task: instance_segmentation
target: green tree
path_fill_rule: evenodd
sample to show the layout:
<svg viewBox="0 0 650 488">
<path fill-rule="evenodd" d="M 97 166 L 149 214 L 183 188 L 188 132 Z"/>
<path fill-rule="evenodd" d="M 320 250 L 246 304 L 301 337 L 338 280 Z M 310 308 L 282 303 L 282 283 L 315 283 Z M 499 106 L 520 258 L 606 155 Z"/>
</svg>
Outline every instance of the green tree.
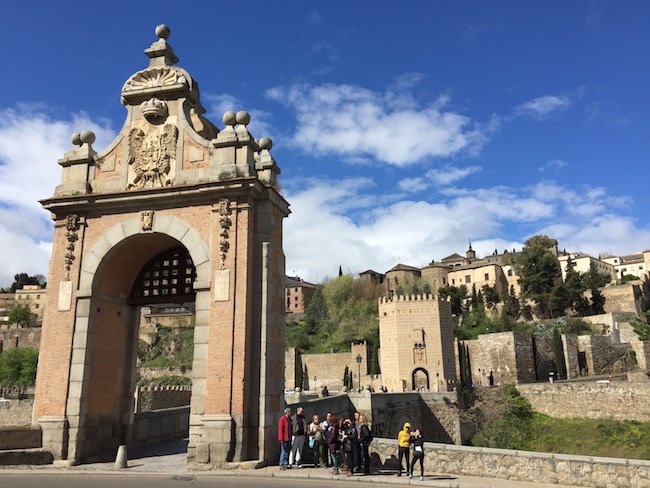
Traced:
<svg viewBox="0 0 650 488">
<path fill-rule="evenodd" d="M 636 281 L 640 279 L 637 275 L 627 274 L 621 277 L 621 279 L 617 281 L 617 284 L 621 284 L 619 285 L 625 284 L 632 281 Z"/>
<path fill-rule="evenodd" d="M 512 291 L 507 290 L 504 298 L 504 304 L 502 310 L 502 318 L 509 320 L 517 320 L 521 315 L 521 309 L 519 301 Z"/>
<path fill-rule="evenodd" d="M 536 303 L 539 315 L 545 318 L 551 318 L 549 303 L 551 293 L 557 282 L 561 280 L 561 270 L 559 262 L 554 252 L 557 246 L 557 241 L 544 235 L 536 235 L 526 241 L 520 254 L 510 254 L 509 264 L 513 265 L 519 277 L 519 283 L 521 287 L 521 293 L 523 298 L 532 300 Z"/>
<path fill-rule="evenodd" d="M 305 328 L 305 333 L 308 335 L 314 335 L 327 328 L 329 317 L 328 308 L 323 293 L 323 289 L 319 285 L 314 292 L 305 311 L 305 315 L 304 320 L 306 325 Z"/>
<path fill-rule="evenodd" d="M 483 285 L 482 290 L 483 300 L 487 308 L 491 309 L 495 308 L 497 304 L 501 302 L 501 297 L 497 291 L 496 286 L 492 286 L 485 284 L 487 285 Z"/>
<path fill-rule="evenodd" d="M 0 355 L 0 385 L 5 386 L 29 386 L 35 383 L 38 358 L 38 351 L 32 348 L 14 348 L 6 351 Z"/>
<path fill-rule="evenodd" d="M 601 314 L 605 313 L 604 306 L 605 302 L 605 298 L 602 294 L 599 289 L 603 287 L 611 281 L 611 276 L 607 274 L 599 273 L 596 267 L 595 263 L 591 262 L 589 271 L 584 274 L 583 279 L 586 286 L 591 292 L 591 310 L 592 314 Z"/>
<path fill-rule="evenodd" d="M 19 273 L 14 276 L 14 281 L 10 288 L 11 293 L 15 293 L 17 289 L 22 289 L 26 285 L 41 285 L 45 278 L 41 275 L 37 275 L 31 276 L 26 273 Z"/>
<path fill-rule="evenodd" d="M 7 320 L 9 324 L 17 325 L 23 327 L 28 327 L 31 321 L 32 315 L 29 306 L 25 304 L 16 304 L 11 307 L 8 313 Z"/>
<path fill-rule="evenodd" d="M 450 299 L 452 311 L 452 315 L 453 314 L 459 317 L 462 312 L 462 308 L 463 302 L 468 296 L 468 291 L 466 285 L 461 285 L 458 287 L 451 285 L 447 285 L 438 289 L 438 294 L 440 298 L 445 300 Z"/>
<path fill-rule="evenodd" d="M 641 316 L 636 316 L 632 318 L 629 322 L 630 326 L 633 328 L 634 332 L 638 335 L 640 340 L 650 340 L 650 326 L 648 322 L 648 311 Z"/>
<path fill-rule="evenodd" d="M 557 317 L 565 315 L 565 310 L 571 306 L 571 294 L 565 283 L 558 282 L 552 290 L 548 300 L 548 307 L 551 317 Z"/>
</svg>

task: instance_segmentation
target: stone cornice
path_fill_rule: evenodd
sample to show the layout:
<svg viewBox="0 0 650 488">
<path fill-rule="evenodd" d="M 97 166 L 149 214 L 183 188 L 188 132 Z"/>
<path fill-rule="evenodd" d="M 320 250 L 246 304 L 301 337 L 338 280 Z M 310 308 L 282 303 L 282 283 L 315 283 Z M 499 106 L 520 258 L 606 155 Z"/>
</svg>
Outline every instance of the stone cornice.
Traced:
<svg viewBox="0 0 650 488">
<path fill-rule="evenodd" d="M 273 203 L 288 212 L 288 203 L 273 190 L 266 189 L 256 178 L 238 178 L 222 182 L 210 182 L 190 185 L 112 193 L 74 195 L 40 200 L 42 206 L 57 216 L 76 212 L 105 213 L 138 211 L 144 208 L 149 209 L 175 208 L 179 206 L 195 205 L 215 202 L 224 197 L 234 198 L 243 196 L 252 199 L 256 199 L 267 191 Z"/>
</svg>

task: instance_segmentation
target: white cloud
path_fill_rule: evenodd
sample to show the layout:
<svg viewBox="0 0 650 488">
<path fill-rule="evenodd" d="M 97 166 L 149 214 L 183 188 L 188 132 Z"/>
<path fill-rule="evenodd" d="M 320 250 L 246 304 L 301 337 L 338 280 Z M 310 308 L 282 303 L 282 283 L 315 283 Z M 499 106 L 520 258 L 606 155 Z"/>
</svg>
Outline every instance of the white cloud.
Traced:
<svg viewBox="0 0 650 488">
<path fill-rule="evenodd" d="M 422 191 L 433 186 L 446 186 L 456 182 L 483 169 L 479 166 L 472 166 L 460 168 L 447 164 L 442 167 L 429 170 L 423 177 L 406 178 L 398 182 L 398 186 L 402 191 L 406 191 L 412 193 Z"/>
<path fill-rule="evenodd" d="M 620 254 L 650 247 L 650 228 L 638 228 L 633 219 L 616 213 L 620 201 L 610 196 L 601 188 L 582 187 L 574 189 L 551 182 L 545 182 L 521 188 L 501 187 L 475 189 L 446 187 L 434 201 L 406 199 L 390 202 L 372 194 L 372 181 L 364 178 L 337 181 L 313 179 L 289 189 L 286 196 L 291 205 L 292 213 L 285 225 L 285 249 L 288 273 L 295 273 L 315 282 L 336 274 L 339 265 L 354 273 L 370 268 L 383 272 L 399 262 L 419 266 L 456 252 L 464 253 L 469 238 L 481 257 L 503 249 L 521 248 L 522 242 L 532 235 L 546 233 L 558 239 L 561 247 L 595 253 L 608 249 Z M 403 181 L 402 186 L 422 184 L 417 177 L 411 181 Z M 511 240 L 502 235 L 515 235 Z"/>
<path fill-rule="evenodd" d="M 202 96 L 204 102 L 206 106 L 206 116 L 219 127 L 223 128 L 222 118 L 224 113 L 228 111 L 238 112 L 239 111 L 246 111 L 250 114 L 251 122 L 247 127 L 252 135 L 257 138 L 266 136 L 274 138 L 278 135 L 271 122 L 272 117 L 270 113 L 266 111 L 254 108 L 246 107 L 244 103 L 231 94 L 213 94 L 207 93 Z"/>
<path fill-rule="evenodd" d="M 496 118 L 485 124 L 476 124 L 469 117 L 443 108 L 449 97 L 444 95 L 434 102 L 422 105 L 405 87 L 413 86 L 422 76 L 418 74 L 410 74 L 397 80 L 395 86 L 382 93 L 372 91 L 358 86 L 327 84 L 317 86 L 302 84 L 272 88 L 266 91 L 267 97 L 280 102 L 295 110 L 297 115 L 297 125 L 293 139 L 294 147 L 306 148 L 321 155 L 337 155 L 343 157 L 369 157 L 375 160 L 398 166 L 413 164 L 428 158 L 445 157 L 464 152 L 478 151 L 497 124 Z"/>
<path fill-rule="evenodd" d="M 540 119 L 546 118 L 552 114 L 557 113 L 564 110 L 570 106 L 571 101 L 567 96 L 561 95 L 544 95 L 523 103 L 517 107 L 516 112 L 523 115 L 528 115 Z"/>
<path fill-rule="evenodd" d="M 94 131 L 98 139 L 94 145 L 97 150 L 104 149 L 116 134 L 104 121 L 98 123 L 82 113 L 73 115 L 67 120 L 55 119 L 43 105 L 21 105 L 14 108 L 0 109 L 0 236 L 0 255 L 4 257 L 0 272 L 0 286 L 10 285 L 15 274 L 21 272 L 46 275 L 52 236 L 52 226 L 49 213 L 40 208 L 38 200 L 50 197 L 61 178 L 61 167 L 56 163 L 72 146 L 70 139 L 72 133 L 87 129 Z"/>
<path fill-rule="evenodd" d="M 458 181 L 483 169 L 479 166 L 471 166 L 462 168 L 454 167 L 450 165 L 446 165 L 441 168 L 429 170 L 426 175 L 429 178 L 437 185 L 444 186 Z"/>
<path fill-rule="evenodd" d="M 547 162 L 541 166 L 537 168 L 540 173 L 549 172 L 553 172 L 557 173 L 568 165 L 566 161 L 559 159 L 555 159 Z"/>
</svg>

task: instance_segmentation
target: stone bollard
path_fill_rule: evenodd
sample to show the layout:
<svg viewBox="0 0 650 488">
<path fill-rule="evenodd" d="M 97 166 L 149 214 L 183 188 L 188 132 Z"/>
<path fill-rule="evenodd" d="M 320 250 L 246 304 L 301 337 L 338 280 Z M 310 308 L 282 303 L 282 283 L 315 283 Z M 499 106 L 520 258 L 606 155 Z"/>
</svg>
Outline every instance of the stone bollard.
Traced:
<svg viewBox="0 0 650 488">
<path fill-rule="evenodd" d="M 115 468 L 119 469 L 123 469 L 128 467 L 127 464 L 127 450 L 126 445 L 120 445 L 118 448 L 117 454 L 115 462 Z"/>
</svg>

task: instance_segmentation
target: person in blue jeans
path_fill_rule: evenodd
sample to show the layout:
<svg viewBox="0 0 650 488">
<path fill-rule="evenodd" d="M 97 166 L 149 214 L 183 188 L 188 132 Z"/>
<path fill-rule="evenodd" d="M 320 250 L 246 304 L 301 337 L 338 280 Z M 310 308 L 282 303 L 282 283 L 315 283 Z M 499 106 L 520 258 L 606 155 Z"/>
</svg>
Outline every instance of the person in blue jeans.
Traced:
<svg viewBox="0 0 650 488">
<path fill-rule="evenodd" d="M 292 433 L 293 429 L 291 415 L 291 408 L 285 408 L 283 416 L 279 418 L 278 427 L 278 439 L 280 443 L 281 452 L 279 461 L 280 469 L 289 469 L 289 455 L 292 443 Z"/>
</svg>

